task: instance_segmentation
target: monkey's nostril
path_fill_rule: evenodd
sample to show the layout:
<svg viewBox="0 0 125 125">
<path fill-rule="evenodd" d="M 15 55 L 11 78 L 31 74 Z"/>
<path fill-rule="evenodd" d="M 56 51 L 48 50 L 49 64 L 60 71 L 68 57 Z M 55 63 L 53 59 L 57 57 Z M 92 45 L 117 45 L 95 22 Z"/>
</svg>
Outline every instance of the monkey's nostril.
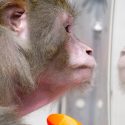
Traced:
<svg viewBox="0 0 125 125">
<path fill-rule="evenodd" d="M 71 32 L 71 25 L 67 25 L 65 28 L 66 32 L 69 33 Z"/>
<path fill-rule="evenodd" d="M 86 50 L 86 53 L 91 56 L 93 55 L 93 54 L 92 50 Z"/>
</svg>

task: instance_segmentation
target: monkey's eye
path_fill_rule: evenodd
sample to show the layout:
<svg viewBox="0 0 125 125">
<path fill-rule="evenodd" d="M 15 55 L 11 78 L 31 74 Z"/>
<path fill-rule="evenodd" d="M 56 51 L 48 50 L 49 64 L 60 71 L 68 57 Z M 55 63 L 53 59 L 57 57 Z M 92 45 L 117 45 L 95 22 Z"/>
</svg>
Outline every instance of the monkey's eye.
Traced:
<svg viewBox="0 0 125 125">
<path fill-rule="evenodd" d="M 17 11 L 13 13 L 12 17 L 13 19 L 17 19 L 21 17 L 23 15 L 24 11 Z"/>
<path fill-rule="evenodd" d="M 69 25 L 66 25 L 65 29 L 67 33 L 71 33 L 71 25 L 67 24 Z"/>
</svg>

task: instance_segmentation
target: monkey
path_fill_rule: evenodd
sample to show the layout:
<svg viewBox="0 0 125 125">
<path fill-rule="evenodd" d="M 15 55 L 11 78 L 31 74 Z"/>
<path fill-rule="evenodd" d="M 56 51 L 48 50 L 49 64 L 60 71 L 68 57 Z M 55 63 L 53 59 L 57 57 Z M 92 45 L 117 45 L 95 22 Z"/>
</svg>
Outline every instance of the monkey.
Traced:
<svg viewBox="0 0 125 125">
<path fill-rule="evenodd" d="M 68 90 L 78 88 L 78 86 L 86 86 L 91 85 L 91 80 L 96 63 L 93 54 L 93 50 L 76 37 L 73 32 L 73 26 L 76 16 L 75 11 L 70 5 L 68 0 L 4 0 L 0 0 L 0 125 L 23 125 L 20 118 L 24 115 L 42 106 L 47 104 L 63 94 Z"/>
</svg>

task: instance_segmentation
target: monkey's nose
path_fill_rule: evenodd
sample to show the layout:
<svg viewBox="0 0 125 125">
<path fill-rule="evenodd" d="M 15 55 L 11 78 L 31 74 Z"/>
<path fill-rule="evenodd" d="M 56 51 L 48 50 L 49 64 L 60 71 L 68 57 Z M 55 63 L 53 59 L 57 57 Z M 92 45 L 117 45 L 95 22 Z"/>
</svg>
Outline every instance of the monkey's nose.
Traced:
<svg viewBox="0 0 125 125">
<path fill-rule="evenodd" d="M 93 50 L 91 49 L 87 49 L 86 52 L 88 55 L 92 56 L 93 54 Z"/>
<path fill-rule="evenodd" d="M 70 43 L 68 49 L 69 61 L 68 63 L 70 67 L 75 68 L 94 68 L 96 64 L 94 57 L 92 56 L 93 54 L 93 50 L 87 46 L 82 43 L 73 44 L 75 43 Z"/>
</svg>

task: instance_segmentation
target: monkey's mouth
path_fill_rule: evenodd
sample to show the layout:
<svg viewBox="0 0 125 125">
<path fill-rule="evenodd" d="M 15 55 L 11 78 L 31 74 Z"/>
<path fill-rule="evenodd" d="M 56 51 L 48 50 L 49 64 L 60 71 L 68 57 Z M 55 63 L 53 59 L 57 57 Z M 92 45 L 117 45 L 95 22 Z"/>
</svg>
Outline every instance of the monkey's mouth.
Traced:
<svg viewBox="0 0 125 125">
<path fill-rule="evenodd" d="M 90 67 L 81 67 L 83 68 L 79 67 L 81 68 L 67 68 L 67 69 L 65 68 L 64 70 L 60 71 L 52 69 L 49 69 L 49 68 L 45 71 L 41 73 L 39 79 L 38 77 L 38 82 L 39 84 L 43 84 L 43 86 L 64 86 L 62 85 L 66 86 L 64 85 L 71 86 L 76 84 L 80 85 L 79 84 L 86 82 L 90 82 L 93 76 L 94 68 Z"/>
</svg>

